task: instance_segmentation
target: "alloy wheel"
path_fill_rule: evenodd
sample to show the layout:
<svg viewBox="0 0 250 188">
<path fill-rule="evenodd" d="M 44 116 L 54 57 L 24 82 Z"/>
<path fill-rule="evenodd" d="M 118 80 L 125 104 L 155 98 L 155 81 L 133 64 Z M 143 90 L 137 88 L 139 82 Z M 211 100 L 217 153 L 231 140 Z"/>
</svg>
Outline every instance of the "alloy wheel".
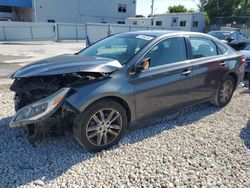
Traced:
<svg viewBox="0 0 250 188">
<path fill-rule="evenodd" d="M 102 109 L 97 112 L 90 118 L 86 127 L 86 132 L 88 140 L 94 145 L 98 146 L 102 146 L 107 145 L 117 138 L 122 128 L 122 118 L 118 111 L 114 109 L 110 108 L 105 108 L 107 109 Z"/>
<path fill-rule="evenodd" d="M 232 80 L 228 80 L 230 79 L 226 80 L 225 80 L 219 93 L 219 97 L 221 102 L 223 103 L 227 103 L 230 99 L 232 96 L 234 89 L 234 82 L 233 84 Z"/>
</svg>

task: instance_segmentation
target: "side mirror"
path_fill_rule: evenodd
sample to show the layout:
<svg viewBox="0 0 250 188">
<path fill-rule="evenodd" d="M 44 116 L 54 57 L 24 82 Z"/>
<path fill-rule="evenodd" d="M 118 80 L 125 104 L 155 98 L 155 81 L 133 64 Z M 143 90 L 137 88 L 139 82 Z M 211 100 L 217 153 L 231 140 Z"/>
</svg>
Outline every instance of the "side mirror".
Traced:
<svg viewBox="0 0 250 188">
<path fill-rule="evenodd" d="M 228 39 L 228 42 L 230 42 L 234 40 L 234 38 L 235 37 L 232 36 L 228 37 L 227 41 Z"/>
<path fill-rule="evenodd" d="M 146 58 L 144 59 L 138 64 L 136 68 L 138 72 L 139 71 L 140 72 L 144 70 L 148 70 L 150 66 L 151 60 L 151 58 Z"/>
</svg>

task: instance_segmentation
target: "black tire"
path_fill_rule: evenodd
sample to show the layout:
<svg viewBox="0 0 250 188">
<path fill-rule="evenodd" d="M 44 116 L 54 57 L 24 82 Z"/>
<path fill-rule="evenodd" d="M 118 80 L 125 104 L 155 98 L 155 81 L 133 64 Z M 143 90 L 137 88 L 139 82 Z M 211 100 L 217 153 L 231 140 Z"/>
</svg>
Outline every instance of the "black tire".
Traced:
<svg viewBox="0 0 250 188">
<path fill-rule="evenodd" d="M 225 76 L 224 76 L 223 80 L 219 86 L 219 87 L 216 93 L 211 100 L 210 103 L 218 107 L 223 107 L 227 105 L 230 102 L 236 87 L 236 80 L 231 76 L 227 75 Z M 226 89 L 227 90 L 225 99 L 223 100 L 222 94 L 223 96 L 223 91 L 225 90 L 225 85 L 229 85 L 228 84 L 230 85 L 230 89 Z"/>
<path fill-rule="evenodd" d="M 127 117 L 126 112 L 122 105 L 112 100 L 106 99 L 105 100 L 99 101 L 89 106 L 86 110 L 75 117 L 73 125 L 73 132 L 76 139 L 80 145 L 90 151 L 95 152 L 101 151 L 101 150 L 109 148 L 119 142 L 123 135 L 127 127 Z M 102 111 L 104 116 L 101 117 L 106 117 L 106 119 L 109 119 L 109 115 L 111 115 L 113 109 L 116 118 L 117 115 L 118 117 L 116 121 L 118 125 L 120 122 L 120 129 L 116 130 L 112 129 L 111 126 L 115 126 L 117 125 L 111 125 L 112 123 L 111 121 L 104 124 L 107 126 L 110 124 L 110 127 L 106 127 L 103 128 L 102 125 L 95 120 L 99 113 Z M 91 127 L 98 127 L 100 125 L 100 130 L 93 129 L 93 133 L 90 131 Z M 105 135 L 105 140 L 103 135 L 99 144 L 98 143 L 98 135 L 100 138 L 100 134 Z M 118 131 L 116 137 L 108 131 Z M 92 139 L 90 134 L 95 135 L 97 131 L 97 135 Z M 101 116 L 97 117 L 100 121 Z M 102 129 L 106 128 L 106 130 L 102 130 Z M 95 143 L 95 138 L 96 136 L 96 143 Z M 110 109 L 110 114 L 108 114 Z M 111 118 L 115 119 L 113 116 Z M 95 124 L 94 126 L 90 124 Z M 107 131 L 103 132 L 101 131 Z M 106 140 L 106 145 L 105 143 Z"/>
</svg>

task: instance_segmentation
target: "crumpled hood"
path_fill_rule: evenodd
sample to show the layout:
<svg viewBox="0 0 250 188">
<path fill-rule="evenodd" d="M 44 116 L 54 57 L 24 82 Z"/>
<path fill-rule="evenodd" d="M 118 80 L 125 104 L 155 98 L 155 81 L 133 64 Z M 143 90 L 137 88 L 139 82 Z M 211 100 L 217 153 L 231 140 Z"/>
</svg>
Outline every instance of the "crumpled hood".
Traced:
<svg viewBox="0 0 250 188">
<path fill-rule="evenodd" d="M 42 60 L 36 62 L 25 66 L 19 69 L 14 73 L 12 74 L 11 78 L 31 77 L 34 76 L 43 76 L 56 75 L 72 73 L 77 72 L 92 72 L 109 73 L 113 72 L 122 67 L 122 65 L 116 60 L 106 58 L 96 57 L 86 57 L 78 55 L 61 55 L 59 56 L 58 56 Z"/>
</svg>

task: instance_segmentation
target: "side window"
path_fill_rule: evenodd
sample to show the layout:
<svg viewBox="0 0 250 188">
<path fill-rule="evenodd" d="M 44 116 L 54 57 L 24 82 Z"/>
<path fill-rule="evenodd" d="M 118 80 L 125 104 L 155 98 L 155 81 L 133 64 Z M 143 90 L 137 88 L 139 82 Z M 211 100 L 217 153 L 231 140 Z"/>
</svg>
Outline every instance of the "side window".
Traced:
<svg viewBox="0 0 250 188">
<path fill-rule="evenodd" d="M 119 4 L 118 7 L 118 12 L 125 13 L 127 12 L 127 5 L 125 4 Z"/>
<path fill-rule="evenodd" d="M 244 34 L 242 34 L 247 41 L 248 39 L 248 37 Z"/>
<path fill-rule="evenodd" d="M 156 26 L 162 26 L 162 21 L 156 21 Z"/>
<path fill-rule="evenodd" d="M 191 47 L 192 45 L 193 57 L 195 59 L 204 57 L 208 57 L 217 55 L 217 50 L 216 46 L 214 42 L 208 39 L 202 38 L 197 38 L 191 37 L 190 39 Z"/>
<path fill-rule="evenodd" d="M 125 24 L 125 21 L 119 21 L 116 23 L 121 24 Z"/>
<path fill-rule="evenodd" d="M 233 33 L 228 37 L 232 39 L 232 41 L 237 40 L 238 40 L 238 36 L 236 32 Z"/>
<path fill-rule="evenodd" d="M 193 27 L 198 27 L 198 23 L 200 22 L 196 21 L 193 21 Z"/>
<path fill-rule="evenodd" d="M 180 27 L 186 27 L 186 21 L 180 21 Z"/>
<path fill-rule="evenodd" d="M 186 49 L 185 40 L 183 37 L 173 37 L 160 42 L 152 49 L 145 55 L 145 58 L 151 58 L 150 68 L 151 67 L 153 67 L 168 64 L 183 61 L 187 59 Z"/>
<path fill-rule="evenodd" d="M 239 40 L 247 40 L 248 39 L 244 34 L 240 33 L 239 34 Z"/>
<path fill-rule="evenodd" d="M 217 44 L 219 51 L 220 54 L 225 54 L 228 50 L 228 48 L 221 44 L 217 43 Z"/>
</svg>

